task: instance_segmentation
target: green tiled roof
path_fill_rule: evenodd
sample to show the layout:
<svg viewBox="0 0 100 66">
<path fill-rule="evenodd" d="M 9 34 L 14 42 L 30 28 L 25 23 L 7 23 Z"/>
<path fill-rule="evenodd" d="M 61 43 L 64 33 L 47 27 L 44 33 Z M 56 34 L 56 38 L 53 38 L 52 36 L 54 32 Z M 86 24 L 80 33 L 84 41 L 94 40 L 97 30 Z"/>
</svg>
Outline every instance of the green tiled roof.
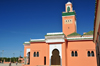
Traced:
<svg viewBox="0 0 100 66">
<path fill-rule="evenodd" d="M 66 36 L 81 36 L 81 35 L 75 32 L 73 33 L 72 33 Z"/>
<path fill-rule="evenodd" d="M 52 36 L 61 35 L 65 35 L 63 34 L 53 34 L 51 35 L 44 35 L 47 36 Z"/>
<path fill-rule="evenodd" d="M 75 15 L 75 12 L 66 12 L 61 14 L 63 15 L 61 16 L 66 16 Z"/>
<path fill-rule="evenodd" d="M 90 31 L 84 34 L 82 35 L 93 35 L 93 31 Z"/>
</svg>

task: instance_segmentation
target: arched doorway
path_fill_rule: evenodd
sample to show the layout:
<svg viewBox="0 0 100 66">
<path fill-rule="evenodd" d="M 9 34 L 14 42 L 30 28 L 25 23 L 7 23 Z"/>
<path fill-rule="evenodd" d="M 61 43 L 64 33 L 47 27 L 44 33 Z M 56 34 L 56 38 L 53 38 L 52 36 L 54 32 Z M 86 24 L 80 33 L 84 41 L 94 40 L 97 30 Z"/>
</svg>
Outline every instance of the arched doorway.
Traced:
<svg viewBox="0 0 100 66">
<path fill-rule="evenodd" d="M 59 50 L 58 49 L 54 49 L 52 52 L 51 61 L 51 65 L 61 65 L 60 61 Z"/>
<path fill-rule="evenodd" d="M 30 64 L 30 52 L 28 52 L 28 64 Z"/>
</svg>

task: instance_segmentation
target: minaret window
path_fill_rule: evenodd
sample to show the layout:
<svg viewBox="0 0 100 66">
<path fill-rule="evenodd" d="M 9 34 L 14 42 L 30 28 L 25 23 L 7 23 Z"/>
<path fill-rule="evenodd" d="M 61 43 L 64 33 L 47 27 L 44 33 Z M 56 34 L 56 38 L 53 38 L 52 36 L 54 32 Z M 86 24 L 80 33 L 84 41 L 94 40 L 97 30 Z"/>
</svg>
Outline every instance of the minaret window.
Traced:
<svg viewBox="0 0 100 66">
<path fill-rule="evenodd" d="M 68 5 L 67 10 L 68 13 L 70 11 L 70 7 Z"/>
<path fill-rule="evenodd" d="M 65 22 L 65 24 L 71 24 L 72 23 L 72 19 L 66 19 Z"/>
<path fill-rule="evenodd" d="M 66 21 L 67 23 L 67 20 Z"/>
<path fill-rule="evenodd" d="M 88 51 L 87 54 L 87 56 L 91 57 L 90 56 L 90 51 Z"/>
</svg>

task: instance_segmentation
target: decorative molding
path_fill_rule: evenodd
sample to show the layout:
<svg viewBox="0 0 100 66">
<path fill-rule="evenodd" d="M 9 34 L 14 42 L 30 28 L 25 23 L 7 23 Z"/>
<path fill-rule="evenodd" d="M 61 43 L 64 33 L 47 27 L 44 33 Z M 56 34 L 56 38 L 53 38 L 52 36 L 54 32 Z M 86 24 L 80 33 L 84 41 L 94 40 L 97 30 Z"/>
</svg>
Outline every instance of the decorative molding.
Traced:
<svg viewBox="0 0 100 66">
<path fill-rule="evenodd" d="M 49 59 L 51 59 L 53 49 L 54 50 L 55 49 L 59 50 L 59 54 L 61 57 L 62 60 L 62 44 L 49 44 Z"/>
<path fill-rule="evenodd" d="M 74 16 L 76 15 L 71 15 L 67 16 L 61 16 L 63 17 L 67 17 Z"/>
<path fill-rule="evenodd" d="M 52 43 L 61 42 L 65 42 L 65 40 L 63 39 L 50 39 L 45 41 L 47 42 L 45 43 Z"/>
<path fill-rule="evenodd" d="M 45 39 L 31 39 L 30 42 L 45 42 Z"/>
<path fill-rule="evenodd" d="M 76 38 L 66 38 L 68 39 L 72 39 L 83 38 L 94 38 L 92 37 L 78 37 Z"/>
<path fill-rule="evenodd" d="M 74 12 L 66 12 L 61 14 L 63 15 L 61 16 L 65 16 L 76 15 L 76 13 Z"/>
<path fill-rule="evenodd" d="M 23 45 L 26 45 L 24 46 L 29 45 L 30 45 L 30 42 L 24 42 Z"/>
<path fill-rule="evenodd" d="M 87 40 L 85 39 L 90 40 L 92 39 L 93 41 L 93 37 L 79 37 L 75 38 L 65 38 L 68 40 Z"/>
<path fill-rule="evenodd" d="M 26 43 L 31 43 L 29 42 L 23 42 Z"/>
<path fill-rule="evenodd" d="M 47 35 L 52 35 L 61 34 L 65 34 L 62 32 L 56 32 L 54 33 L 47 33 Z"/>
<path fill-rule="evenodd" d="M 46 43 L 52 43 L 61 42 L 65 42 L 65 38 L 64 40 L 65 36 L 63 35 L 54 35 L 56 36 L 52 35 L 54 36 L 45 36 L 45 39 Z"/>
</svg>

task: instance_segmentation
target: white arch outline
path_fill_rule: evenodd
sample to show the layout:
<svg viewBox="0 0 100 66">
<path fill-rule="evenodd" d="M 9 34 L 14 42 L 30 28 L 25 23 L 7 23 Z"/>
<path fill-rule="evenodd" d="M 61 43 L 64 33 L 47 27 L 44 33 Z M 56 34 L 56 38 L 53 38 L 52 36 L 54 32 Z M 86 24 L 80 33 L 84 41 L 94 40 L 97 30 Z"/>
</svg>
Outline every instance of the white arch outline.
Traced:
<svg viewBox="0 0 100 66">
<path fill-rule="evenodd" d="M 55 48 L 56 49 L 59 51 L 59 55 L 61 59 L 61 66 L 62 64 L 62 44 L 50 44 L 49 47 L 49 61 L 50 59 L 49 65 L 51 65 L 51 60 L 52 52 Z"/>
</svg>

